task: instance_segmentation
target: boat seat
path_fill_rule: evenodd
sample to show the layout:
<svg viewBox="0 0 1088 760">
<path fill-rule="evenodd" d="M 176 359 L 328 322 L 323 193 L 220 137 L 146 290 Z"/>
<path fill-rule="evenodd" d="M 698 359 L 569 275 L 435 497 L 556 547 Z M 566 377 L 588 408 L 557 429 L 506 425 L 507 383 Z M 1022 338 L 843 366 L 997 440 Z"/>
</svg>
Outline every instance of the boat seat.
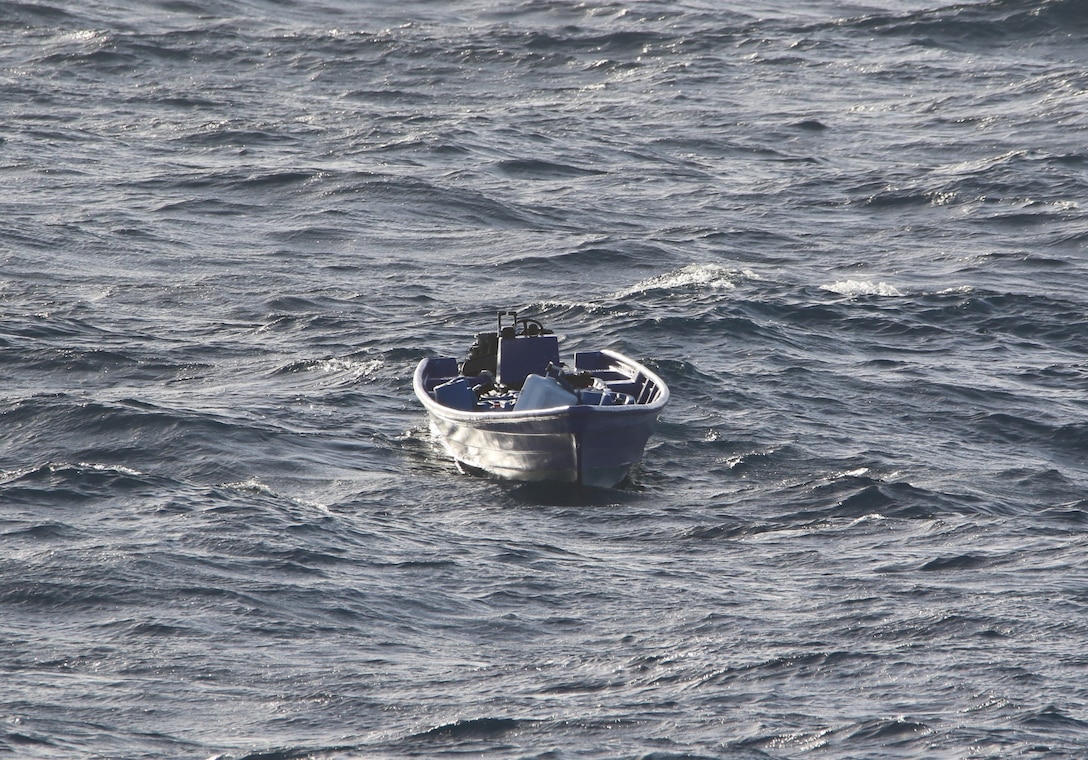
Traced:
<svg viewBox="0 0 1088 760">
<path fill-rule="evenodd" d="M 520 388 L 524 383 L 527 376 L 531 374 L 544 375 L 549 364 L 559 365 L 558 337 L 553 335 L 527 337 L 501 338 L 499 342 L 496 379 L 499 384 L 512 388 Z"/>
<path fill-rule="evenodd" d="M 457 377 L 458 373 L 457 359 L 450 357 L 435 357 L 428 360 L 426 372 L 424 378 L 424 387 L 429 392 L 433 392 L 435 387 Z"/>
<path fill-rule="evenodd" d="M 457 410 L 470 411 L 476 407 L 477 398 L 467 378 L 458 377 L 435 387 L 433 394 L 436 401 L 444 406 Z"/>
</svg>

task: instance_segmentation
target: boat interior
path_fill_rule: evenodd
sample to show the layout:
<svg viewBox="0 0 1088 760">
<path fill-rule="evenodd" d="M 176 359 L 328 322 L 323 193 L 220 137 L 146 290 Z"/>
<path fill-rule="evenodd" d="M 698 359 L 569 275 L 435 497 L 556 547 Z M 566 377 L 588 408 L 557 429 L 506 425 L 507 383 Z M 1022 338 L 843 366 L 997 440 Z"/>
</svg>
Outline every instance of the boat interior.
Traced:
<svg viewBox="0 0 1088 760">
<path fill-rule="evenodd" d="M 620 360 L 616 355 L 600 351 L 576 352 L 572 369 L 560 363 L 557 337 L 533 330 L 520 333 L 479 334 L 468 358 L 460 364 L 452 357 L 431 358 L 427 361 L 421 378 L 425 391 L 438 403 L 449 408 L 466 411 L 522 411 L 569 406 L 626 406 L 650 404 L 660 395 L 657 384 L 636 365 Z M 493 347 L 494 354 L 487 351 L 487 347 Z"/>
</svg>

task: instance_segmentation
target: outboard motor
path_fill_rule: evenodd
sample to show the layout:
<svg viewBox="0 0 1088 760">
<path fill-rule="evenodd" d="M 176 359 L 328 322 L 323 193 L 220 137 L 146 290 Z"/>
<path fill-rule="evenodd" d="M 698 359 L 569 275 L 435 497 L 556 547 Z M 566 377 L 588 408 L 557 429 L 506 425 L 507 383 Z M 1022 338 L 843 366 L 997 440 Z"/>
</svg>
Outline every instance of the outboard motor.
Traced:
<svg viewBox="0 0 1088 760">
<path fill-rule="evenodd" d="M 469 351 L 468 356 L 461 366 L 461 374 L 470 377 L 479 375 L 483 370 L 494 374 L 497 370 L 498 340 L 498 332 L 481 332 L 474 335 L 474 342 Z"/>
<path fill-rule="evenodd" d="M 552 331 L 544 327 L 539 321 L 529 318 L 519 318 L 516 311 L 498 312 L 498 331 L 476 333 L 467 357 L 460 367 L 461 376 L 474 377 L 485 371 L 495 374 L 498 370 L 498 359 L 500 339 L 534 338 L 552 334 Z M 511 318 L 510 323 L 504 324 L 506 316 Z"/>
</svg>

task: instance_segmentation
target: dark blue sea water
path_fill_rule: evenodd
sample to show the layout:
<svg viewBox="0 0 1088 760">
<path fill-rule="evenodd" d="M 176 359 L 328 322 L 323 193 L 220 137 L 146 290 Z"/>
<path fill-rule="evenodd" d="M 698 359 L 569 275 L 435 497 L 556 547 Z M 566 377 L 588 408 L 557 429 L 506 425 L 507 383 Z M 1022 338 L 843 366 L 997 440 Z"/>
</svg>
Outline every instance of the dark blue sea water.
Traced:
<svg viewBox="0 0 1088 760">
<path fill-rule="evenodd" d="M 0 757 L 30 758 L 745 758 L 1060 758 L 1088 756 L 1088 13 L 1081 0 L 574 1 L 23 0 L 0 6 Z M 645 361 L 669 383 L 674 397 L 632 481 L 609 492 L 510 485 L 460 474 L 431 439 L 409 380 L 422 356 L 459 353 L 507 307 L 538 316 L 563 336 L 563 350 L 610 346 Z"/>
</svg>

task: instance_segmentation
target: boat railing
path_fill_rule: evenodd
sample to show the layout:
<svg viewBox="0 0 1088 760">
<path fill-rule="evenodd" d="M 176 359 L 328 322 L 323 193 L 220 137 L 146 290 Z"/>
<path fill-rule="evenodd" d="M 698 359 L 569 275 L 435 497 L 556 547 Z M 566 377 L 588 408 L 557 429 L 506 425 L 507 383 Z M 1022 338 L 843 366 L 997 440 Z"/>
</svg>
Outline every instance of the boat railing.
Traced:
<svg viewBox="0 0 1088 760">
<path fill-rule="evenodd" d="M 640 391 L 636 397 L 636 404 L 647 404 L 656 396 L 657 386 L 653 381 L 639 373 L 639 378 L 641 381 L 642 386 Z"/>
</svg>

